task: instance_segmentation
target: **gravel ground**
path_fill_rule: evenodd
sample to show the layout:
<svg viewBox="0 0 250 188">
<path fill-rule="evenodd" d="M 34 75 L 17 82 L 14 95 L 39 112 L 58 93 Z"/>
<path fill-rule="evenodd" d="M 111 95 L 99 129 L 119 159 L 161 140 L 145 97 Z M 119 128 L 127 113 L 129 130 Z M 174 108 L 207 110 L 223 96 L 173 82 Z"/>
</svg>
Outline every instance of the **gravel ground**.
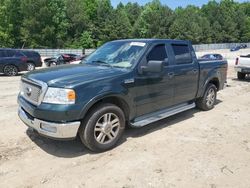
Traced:
<svg viewBox="0 0 250 188">
<path fill-rule="evenodd" d="M 126 188 L 139 187 L 204 187 L 213 188 L 230 187 L 243 188 L 250 187 L 250 115 L 250 79 L 243 81 L 238 81 L 232 67 L 230 65 L 228 76 L 228 87 L 219 93 L 217 104 L 213 110 L 206 112 L 195 109 L 176 115 L 140 129 L 128 129 L 119 145 L 112 150 L 104 153 L 96 154 L 90 152 L 83 147 L 79 139 L 67 142 L 55 141 L 41 137 L 26 127 L 19 119 L 17 115 L 17 104 L 16 100 L 18 92 L 20 76 L 16 77 L 7 77 L 0 75 L 0 83 L 1 87 L 0 98 L 0 187 L 92 187 L 122 187 Z"/>
</svg>

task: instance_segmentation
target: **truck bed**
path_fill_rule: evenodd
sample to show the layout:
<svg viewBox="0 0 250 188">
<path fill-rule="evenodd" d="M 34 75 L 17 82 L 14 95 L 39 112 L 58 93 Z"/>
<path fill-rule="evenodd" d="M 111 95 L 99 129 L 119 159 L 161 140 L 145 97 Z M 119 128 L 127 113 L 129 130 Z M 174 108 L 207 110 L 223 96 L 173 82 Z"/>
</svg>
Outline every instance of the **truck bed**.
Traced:
<svg viewBox="0 0 250 188">
<path fill-rule="evenodd" d="M 220 90 L 223 89 L 224 85 L 225 82 L 226 84 L 227 74 L 228 64 L 226 60 L 205 60 L 207 61 L 202 60 L 198 60 L 200 69 L 199 87 L 197 97 L 202 96 L 202 90 L 203 92 L 205 88 L 203 87 L 206 87 L 206 81 L 215 78 L 217 78 L 219 82 L 217 83 L 222 83 L 217 87 L 219 91 Z"/>
</svg>

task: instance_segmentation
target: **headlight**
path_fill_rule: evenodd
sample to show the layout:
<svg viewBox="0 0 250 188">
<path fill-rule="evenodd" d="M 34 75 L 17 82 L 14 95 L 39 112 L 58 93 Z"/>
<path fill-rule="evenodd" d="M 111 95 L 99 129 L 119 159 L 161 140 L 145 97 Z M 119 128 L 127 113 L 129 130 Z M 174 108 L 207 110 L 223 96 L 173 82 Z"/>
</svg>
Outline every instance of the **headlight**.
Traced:
<svg viewBox="0 0 250 188">
<path fill-rule="evenodd" d="M 76 95 L 74 90 L 70 89 L 55 88 L 49 87 L 47 91 L 43 100 L 44 103 L 59 104 L 74 104 L 76 99 Z"/>
</svg>

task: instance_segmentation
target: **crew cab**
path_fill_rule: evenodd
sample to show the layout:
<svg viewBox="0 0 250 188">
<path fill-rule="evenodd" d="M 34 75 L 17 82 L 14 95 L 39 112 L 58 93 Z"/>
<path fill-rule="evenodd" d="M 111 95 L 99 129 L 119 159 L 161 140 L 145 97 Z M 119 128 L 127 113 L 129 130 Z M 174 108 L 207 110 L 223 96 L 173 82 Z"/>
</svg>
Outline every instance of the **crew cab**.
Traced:
<svg viewBox="0 0 250 188">
<path fill-rule="evenodd" d="M 237 58 L 236 57 L 235 68 L 236 73 L 237 71 L 237 76 L 239 80 L 241 80 L 245 79 L 246 75 L 249 74 L 250 74 L 250 54 L 246 55 L 243 55 Z"/>
<path fill-rule="evenodd" d="M 21 120 L 27 125 L 42 135 L 56 139 L 71 139 L 79 135 L 83 144 L 91 150 L 99 152 L 113 148 L 122 136 L 126 125 L 138 128 L 175 114 L 197 107 L 203 110 L 211 110 L 215 105 L 217 92 L 223 89 L 227 73 L 227 60 L 198 61 L 190 41 L 154 39 L 128 39 L 108 42 L 82 61 L 81 65 L 67 65 L 34 71 L 23 75 L 21 79 L 21 90 L 18 98 L 19 108 L 18 113 Z"/>
</svg>

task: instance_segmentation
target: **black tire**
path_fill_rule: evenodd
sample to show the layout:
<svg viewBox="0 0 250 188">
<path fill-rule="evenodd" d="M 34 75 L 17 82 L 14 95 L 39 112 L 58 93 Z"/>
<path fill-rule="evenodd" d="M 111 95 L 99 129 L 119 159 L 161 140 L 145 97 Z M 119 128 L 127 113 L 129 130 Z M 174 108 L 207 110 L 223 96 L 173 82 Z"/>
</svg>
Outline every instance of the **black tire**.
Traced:
<svg viewBox="0 0 250 188">
<path fill-rule="evenodd" d="M 237 72 L 237 76 L 239 80 L 241 80 L 245 79 L 246 75 L 245 73 Z"/>
<path fill-rule="evenodd" d="M 105 103 L 107 104 L 101 104 L 97 106 L 90 111 L 87 116 L 83 121 L 81 126 L 79 130 L 79 135 L 82 142 L 86 147 L 95 152 L 102 152 L 111 149 L 116 146 L 117 143 L 121 138 L 123 134 L 125 127 L 125 117 L 123 112 L 118 106 L 111 104 Z M 116 123 L 111 123 L 114 122 L 118 119 L 120 121 L 116 124 L 119 124 L 119 126 L 114 127 L 112 126 Z M 106 117 L 111 120 L 105 121 L 105 116 Z M 115 135 L 112 140 L 110 137 L 113 137 L 111 136 Z M 105 122 L 109 122 L 110 123 L 105 123 Z"/>
<path fill-rule="evenodd" d="M 18 68 L 16 66 L 12 65 L 6 65 L 3 70 L 3 73 L 7 76 L 14 76 L 18 75 Z"/>
<path fill-rule="evenodd" d="M 210 83 L 209 83 L 207 87 L 205 92 L 204 93 L 203 97 L 199 98 L 196 102 L 196 106 L 200 109 L 206 111 L 213 109 L 216 101 L 217 93 L 217 89 L 215 85 Z"/>
<path fill-rule="evenodd" d="M 31 71 L 35 70 L 35 64 L 31 62 L 28 62 L 27 65 L 27 71 Z"/>
<path fill-rule="evenodd" d="M 55 62 L 50 62 L 49 65 L 49 67 L 53 67 L 57 66 L 57 63 Z"/>
</svg>

